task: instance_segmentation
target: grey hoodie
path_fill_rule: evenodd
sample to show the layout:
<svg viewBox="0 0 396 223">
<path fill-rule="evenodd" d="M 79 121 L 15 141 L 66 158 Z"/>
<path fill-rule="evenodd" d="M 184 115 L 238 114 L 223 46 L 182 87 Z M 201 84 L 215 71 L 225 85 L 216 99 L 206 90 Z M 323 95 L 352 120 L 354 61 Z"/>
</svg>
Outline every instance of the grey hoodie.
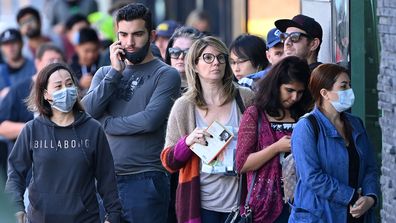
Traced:
<svg viewBox="0 0 396 223">
<path fill-rule="evenodd" d="M 28 210 L 28 217 L 31 223 L 58 222 L 72 222 L 76 223 L 99 222 L 99 212 L 96 194 L 96 187 L 104 202 L 109 222 L 114 223 L 119 222 L 121 211 L 121 205 L 118 197 L 113 160 L 106 137 L 99 123 L 82 111 L 75 115 L 75 123 L 65 127 L 58 126 L 46 117 L 40 116 L 28 122 L 17 139 L 9 158 L 8 169 L 8 179 L 6 185 L 6 192 L 10 194 L 20 210 L 24 210 L 23 195 L 26 187 L 25 180 L 28 171 L 32 167 L 32 178 L 29 185 L 29 196 L 30 204 Z M 98 182 L 95 188 L 95 178 Z"/>
</svg>

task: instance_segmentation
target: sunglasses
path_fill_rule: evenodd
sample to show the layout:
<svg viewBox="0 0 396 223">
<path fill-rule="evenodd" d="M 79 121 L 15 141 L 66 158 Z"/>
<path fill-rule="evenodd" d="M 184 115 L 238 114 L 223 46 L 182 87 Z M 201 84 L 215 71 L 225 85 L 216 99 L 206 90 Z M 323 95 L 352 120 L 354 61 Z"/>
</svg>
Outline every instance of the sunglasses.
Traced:
<svg viewBox="0 0 396 223">
<path fill-rule="evenodd" d="M 183 50 L 179 48 L 169 48 L 168 50 L 170 57 L 174 59 L 178 59 L 179 58 L 182 53 L 184 58 L 185 57 L 189 49 L 188 48 Z"/>
<path fill-rule="evenodd" d="M 312 37 L 307 34 L 299 32 L 293 32 L 291 33 L 281 33 L 279 37 L 280 37 L 282 43 L 286 43 L 285 42 L 289 37 L 291 41 L 291 42 L 296 43 L 300 41 L 301 37 L 305 37 L 309 39 L 312 39 Z"/>
<path fill-rule="evenodd" d="M 222 53 L 216 56 L 214 54 L 210 53 L 205 53 L 202 55 L 202 59 L 208 64 L 212 64 L 216 57 L 218 61 L 221 65 L 222 64 L 226 63 L 226 61 L 228 57 L 228 55 L 226 54 L 222 54 Z"/>
</svg>

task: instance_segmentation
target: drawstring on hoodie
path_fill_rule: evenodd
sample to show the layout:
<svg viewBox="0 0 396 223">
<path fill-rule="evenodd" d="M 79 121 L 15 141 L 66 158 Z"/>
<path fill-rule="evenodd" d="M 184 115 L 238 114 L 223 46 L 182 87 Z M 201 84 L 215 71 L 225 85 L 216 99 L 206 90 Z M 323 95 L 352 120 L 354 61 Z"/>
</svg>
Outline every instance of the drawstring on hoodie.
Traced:
<svg viewBox="0 0 396 223">
<path fill-rule="evenodd" d="M 73 131 L 79 143 L 80 141 L 81 143 L 81 150 L 88 165 L 89 167 L 90 163 L 88 157 L 84 148 L 88 149 L 85 144 L 84 142 L 83 144 L 80 138 L 81 137 L 78 137 L 77 131 L 76 131 L 74 123 L 73 122 L 72 127 Z"/>
<path fill-rule="evenodd" d="M 77 142 L 79 142 L 81 143 L 81 147 L 80 147 L 82 152 L 84 156 L 85 161 L 86 161 L 88 166 L 90 166 L 90 163 L 88 157 L 86 153 L 85 148 L 88 149 L 88 147 L 82 142 L 80 136 L 79 138 L 76 130 L 75 127 L 75 122 L 70 125 L 72 125 L 72 129 L 75 136 L 77 140 Z M 57 152 L 59 148 L 58 145 L 56 138 L 55 131 L 55 125 L 51 125 L 52 129 L 52 136 L 56 146 L 56 150 Z"/>
</svg>

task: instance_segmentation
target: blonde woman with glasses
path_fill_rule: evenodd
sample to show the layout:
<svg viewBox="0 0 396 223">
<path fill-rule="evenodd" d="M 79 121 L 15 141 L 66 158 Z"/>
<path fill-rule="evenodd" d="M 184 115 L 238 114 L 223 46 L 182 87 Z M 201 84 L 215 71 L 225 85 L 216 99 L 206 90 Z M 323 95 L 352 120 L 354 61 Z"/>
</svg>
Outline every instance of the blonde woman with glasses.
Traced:
<svg viewBox="0 0 396 223">
<path fill-rule="evenodd" d="M 240 119 L 245 106 L 251 103 L 253 94 L 249 89 L 235 86 L 233 82 L 233 75 L 228 58 L 228 50 L 224 43 L 217 38 L 208 36 L 197 40 L 190 48 L 186 56 L 185 64 L 188 89 L 186 93 L 175 102 L 170 115 L 167 128 L 165 147 L 161 155 L 162 162 L 168 171 L 173 172 L 180 170 L 178 187 L 176 195 L 176 211 L 178 222 L 182 223 L 186 222 L 223 223 L 228 215 L 237 204 L 238 179 L 233 169 L 225 168 L 230 165 L 234 166 L 236 143 Z M 217 158 L 216 162 L 204 163 L 189 147 L 196 143 L 207 145 L 207 139 L 212 136 L 204 130 L 215 121 L 219 122 L 235 136 Z M 232 164 L 223 161 L 231 157 Z"/>
</svg>

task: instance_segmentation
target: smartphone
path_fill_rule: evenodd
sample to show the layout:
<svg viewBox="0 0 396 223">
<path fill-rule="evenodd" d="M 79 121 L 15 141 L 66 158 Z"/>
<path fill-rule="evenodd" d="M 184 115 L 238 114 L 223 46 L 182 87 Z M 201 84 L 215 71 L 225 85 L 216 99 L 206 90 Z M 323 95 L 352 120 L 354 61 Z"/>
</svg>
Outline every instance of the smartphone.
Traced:
<svg viewBox="0 0 396 223">
<path fill-rule="evenodd" d="M 124 60 L 126 59 L 124 54 L 119 53 L 120 58 L 122 61 L 126 61 Z"/>
<path fill-rule="evenodd" d="M 123 54 L 119 53 L 119 55 L 122 61 L 125 61 L 126 57 L 125 59 L 125 54 Z M 119 40 L 118 33 L 117 35 L 117 40 Z M 121 43 L 118 44 L 121 45 Z"/>
</svg>

